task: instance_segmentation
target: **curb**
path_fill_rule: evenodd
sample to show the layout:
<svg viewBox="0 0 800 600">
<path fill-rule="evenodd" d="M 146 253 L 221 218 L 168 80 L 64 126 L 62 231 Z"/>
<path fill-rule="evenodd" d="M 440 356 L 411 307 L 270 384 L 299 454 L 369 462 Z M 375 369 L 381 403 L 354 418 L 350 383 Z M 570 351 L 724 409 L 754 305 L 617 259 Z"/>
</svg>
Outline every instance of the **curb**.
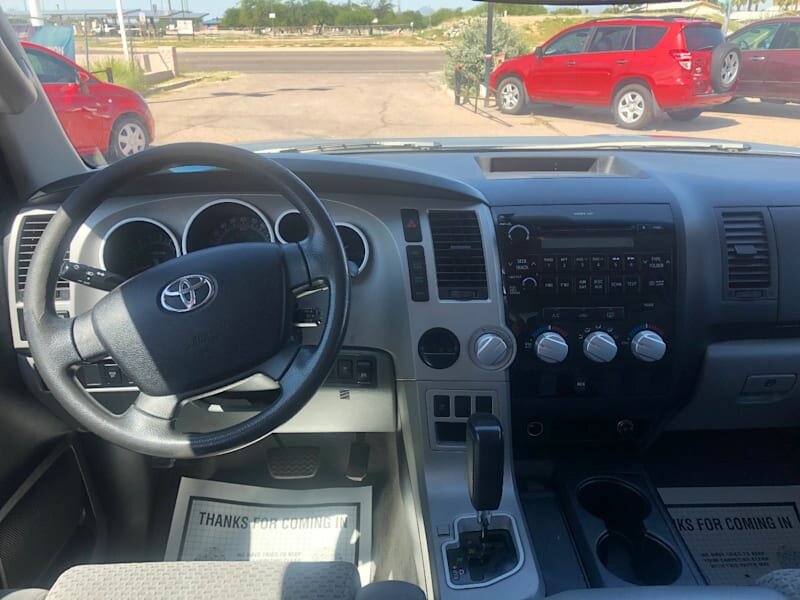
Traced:
<svg viewBox="0 0 800 600">
<path fill-rule="evenodd" d="M 162 92 L 170 91 L 184 87 L 198 82 L 203 80 L 205 78 L 199 77 L 197 78 L 193 78 L 155 86 L 151 89 L 150 94 Z"/>
</svg>

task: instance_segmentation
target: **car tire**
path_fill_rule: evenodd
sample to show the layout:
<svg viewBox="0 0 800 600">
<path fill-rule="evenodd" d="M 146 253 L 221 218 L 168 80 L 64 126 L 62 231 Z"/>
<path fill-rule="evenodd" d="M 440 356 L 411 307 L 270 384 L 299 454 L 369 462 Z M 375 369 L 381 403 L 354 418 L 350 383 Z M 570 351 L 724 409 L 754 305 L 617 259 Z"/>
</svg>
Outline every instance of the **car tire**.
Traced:
<svg viewBox="0 0 800 600">
<path fill-rule="evenodd" d="M 685 109 L 687 110 L 671 111 L 667 111 L 670 118 L 676 121 L 686 122 L 694 120 L 702 114 L 702 109 Z"/>
<path fill-rule="evenodd" d="M 646 127 L 654 117 L 654 101 L 651 91 L 643 84 L 628 84 L 619 89 L 614 97 L 612 110 L 614 118 L 618 126 L 627 129 L 640 129 Z"/>
<path fill-rule="evenodd" d="M 519 78 L 515 77 L 505 77 L 497 85 L 495 94 L 497 106 L 502 113 L 516 115 L 521 113 L 527 105 L 527 96 L 524 86 Z"/>
<path fill-rule="evenodd" d="M 109 162 L 115 161 L 142 151 L 149 146 L 150 140 L 148 128 L 138 116 L 130 114 L 126 114 L 118 118 L 112 129 L 109 142 L 109 147 L 107 155 Z"/>
<path fill-rule="evenodd" d="M 711 80 L 714 91 L 718 93 L 725 93 L 730 91 L 736 83 L 741 69 L 741 51 L 737 45 L 729 42 L 722 44 L 713 50 L 711 64 Z"/>
</svg>

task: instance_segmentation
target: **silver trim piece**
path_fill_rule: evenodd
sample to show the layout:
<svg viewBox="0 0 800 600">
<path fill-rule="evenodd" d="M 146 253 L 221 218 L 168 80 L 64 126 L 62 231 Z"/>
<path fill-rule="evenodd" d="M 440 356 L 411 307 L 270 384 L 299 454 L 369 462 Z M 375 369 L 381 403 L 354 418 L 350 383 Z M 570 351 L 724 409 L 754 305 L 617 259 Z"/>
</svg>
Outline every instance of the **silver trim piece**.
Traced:
<svg viewBox="0 0 800 600">
<path fill-rule="evenodd" d="M 508 520 L 509 527 L 502 527 L 512 532 L 514 541 L 518 555 L 518 560 L 515 566 L 504 574 L 489 580 L 478 583 L 464 584 L 453 583 L 451 579 L 449 569 L 447 569 L 447 549 L 458 544 L 460 540 L 460 534 L 459 525 L 462 521 L 469 520 L 474 521 L 474 526 L 464 531 L 480 531 L 480 527 L 475 515 L 457 517 L 454 521 L 454 539 L 443 543 L 441 547 L 444 568 L 447 585 L 451 588 L 456 590 L 467 589 L 483 588 L 508 578 L 516 573 L 522 568 L 525 559 L 524 551 L 518 529 L 514 518 L 511 514 L 504 512 L 497 513 L 492 513 L 492 519 L 495 521 L 501 518 Z"/>
<path fill-rule="evenodd" d="M 200 274 L 190 274 L 174 280 L 163 289 L 160 296 L 161 307 L 170 312 L 184 313 L 193 311 L 211 302 L 215 298 L 217 285 L 213 278 Z M 198 291 L 205 294 L 198 297 Z"/>
<path fill-rule="evenodd" d="M 127 224 L 135 222 L 144 222 L 154 225 L 158 227 L 167 234 L 171 241 L 175 250 L 176 258 L 182 256 L 182 250 L 177 238 L 173 232 L 164 224 L 157 220 L 146 217 L 131 217 L 122 220 L 114 224 L 104 235 L 102 239 L 98 250 L 99 254 L 99 264 L 103 270 L 108 270 L 105 260 L 104 254 L 107 241 L 116 230 Z"/>
<path fill-rule="evenodd" d="M 188 234 L 196 218 L 205 210 L 213 206 L 226 203 L 244 206 L 253 211 L 264 223 L 268 231 L 271 243 L 276 241 L 275 233 L 269 220 L 261 210 L 251 203 L 235 198 L 221 198 L 208 202 L 200 207 L 191 215 L 184 228 L 181 240 L 181 248 L 184 254 L 188 254 L 187 243 Z"/>
<path fill-rule="evenodd" d="M 335 224 L 337 228 L 341 226 L 349 229 L 355 232 L 361 239 L 365 249 L 365 253 L 363 261 L 358 267 L 357 275 L 361 274 L 369 262 L 370 254 L 370 246 L 364 233 L 356 226 L 348 222 L 336 222 Z"/>
<path fill-rule="evenodd" d="M 279 242 L 284 244 L 289 243 L 283 237 L 280 232 L 280 225 L 284 217 L 288 216 L 290 214 L 298 214 L 302 216 L 299 210 L 293 209 L 288 209 L 280 214 L 275 221 L 275 233 L 276 237 Z"/>
</svg>

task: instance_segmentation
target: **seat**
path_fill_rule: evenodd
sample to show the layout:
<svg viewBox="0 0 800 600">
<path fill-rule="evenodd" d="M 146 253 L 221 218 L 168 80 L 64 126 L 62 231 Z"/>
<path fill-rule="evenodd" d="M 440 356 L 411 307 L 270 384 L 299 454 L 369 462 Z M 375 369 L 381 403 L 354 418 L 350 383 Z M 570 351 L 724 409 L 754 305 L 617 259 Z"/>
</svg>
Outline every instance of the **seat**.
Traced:
<svg viewBox="0 0 800 600">
<path fill-rule="evenodd" d="M 800 569 L 780 569 L 771 572 L 759 578 L 756 584 L 760 586 L 772 589 L 782 594 L 789 600 L 800 600 Z"/>
<path fill-rule="evenodd" d="M 76 566 L 64 572 L 49 591 L 32 589 L 0 592 L 2 600 L 274 600 L 368 600 L 372 598 L 383 598 L 389 600 L 424 600 L 425 594 L 416 586 L 401 582 L 383 582 L 367 585 L 362 590 L 357 569 L 349 562 L 283 562 L 273 561 L 233 562 L 185 562 L 99 564 Z"/>
</svg>

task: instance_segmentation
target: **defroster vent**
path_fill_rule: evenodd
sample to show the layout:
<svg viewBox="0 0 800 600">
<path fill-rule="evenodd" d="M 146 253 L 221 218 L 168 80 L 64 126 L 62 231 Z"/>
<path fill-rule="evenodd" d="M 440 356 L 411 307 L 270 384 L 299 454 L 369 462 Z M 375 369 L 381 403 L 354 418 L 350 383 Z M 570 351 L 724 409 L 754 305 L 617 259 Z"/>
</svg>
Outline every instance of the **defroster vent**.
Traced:
<svg viewBox="0 0 800 600">
<path fill-rule="evenodd" d="M 488 299 L 488 292 L 485 259 L 479 222 L 475 212 L 463 210 L 429 211 L 429 219 L 434 250 L 439 299 L 466 301 L 471 300 Z"/>
<path fill-rule="evenodd" d="M 762 210 L 722 210 L 721 214 L 727 295 L 738 299 L 758 299 L 766 296 L 773 285 L 771 269 L 771 247 L 767 221 Z"/>
<path fill-rule="evenodd" d="M 16 280 L 16 292 L 18 302 L 23 299 L 24 291 L 31 260 L 35 249 L 43 233 L 53 214 L 34 214 L 24 216 L 18 240 L 17 251 Z M 69 300 L 69 281 L 59 279 L 56 285 L 55 300 Z M 66 253 L 65 260 L 69 260 L 69 252 Z"/>
</svg>

